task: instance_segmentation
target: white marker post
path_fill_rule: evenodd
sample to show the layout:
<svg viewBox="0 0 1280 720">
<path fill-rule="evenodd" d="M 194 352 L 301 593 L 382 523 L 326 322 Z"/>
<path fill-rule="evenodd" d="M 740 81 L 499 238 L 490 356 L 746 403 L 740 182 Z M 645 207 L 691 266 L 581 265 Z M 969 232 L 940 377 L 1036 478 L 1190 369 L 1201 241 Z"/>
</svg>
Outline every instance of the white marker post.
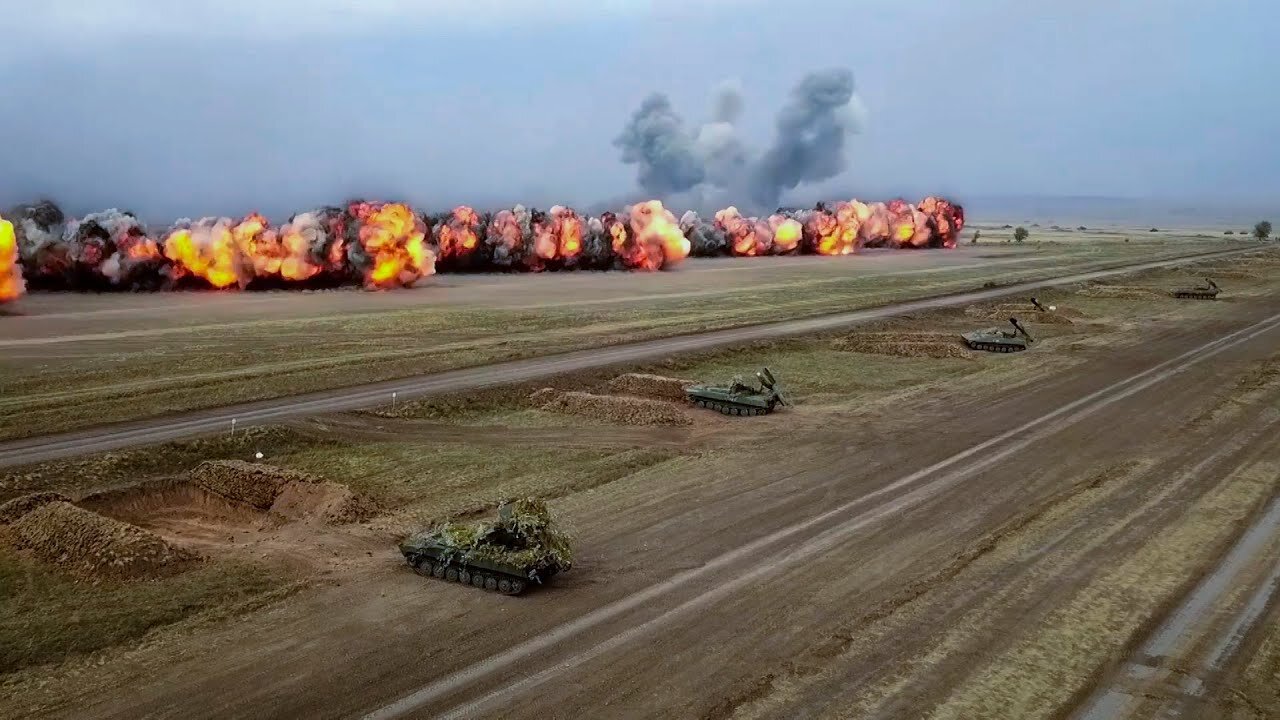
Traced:
<svg viewBox="0 0 1280 720">
<path fill-rule="evenodd" d="M 232 418 L 231 420 L 231 424 L 230 435 L 234 436 L 235 431 L 236 427 L 236 418 Z"/>
<path fill-rule="evenodd" d="M 392 394 L 392 411 L 394 412 L 396 408 L 397 396 L 397 392 L 393 391 Z"/>
</svg>

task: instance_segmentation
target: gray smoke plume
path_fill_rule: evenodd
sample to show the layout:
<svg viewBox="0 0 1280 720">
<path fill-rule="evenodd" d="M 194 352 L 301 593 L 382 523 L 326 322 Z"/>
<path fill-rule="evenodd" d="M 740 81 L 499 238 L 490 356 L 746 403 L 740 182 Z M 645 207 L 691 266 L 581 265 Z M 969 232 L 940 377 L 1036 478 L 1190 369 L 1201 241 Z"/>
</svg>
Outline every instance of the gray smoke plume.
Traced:
<svg viewBox="0 0 1280 720">
<path fill-rule="evenodd" d="M 646 99 L 614 144 L 623 149 L 623 163 L 640 164 L 639 187 L 659 198 L 705 208 L 728 197 L 738 202 L 750 199 L 754 210 L 765 212 L 775 209 L 783 192 L 801 184 L 829 179 L 846 169 L 845 136 L 857 132 L 863 110 L 854 90 L 853 72 L 843 68 L 812 72 L 801 80 L 777 118 L 774 143 L 762 153 L 753 152 L 741 137 L 736 124 L 745 108 L 741 88 L 735 80 L 721 83 L 713 93 L 709 121 L 689 133 L 665 96 L 656 94 Z"/>
<path fill-rule="evenodd" d="M 776 205 L 783 191 L 794 188 L 803 182 L 816 182 L 834 177 L 846 168 L 844 149 L 846 135 L 856 130 L 851 103 L 854 98 L 854 79 L 851 71 L 837 68 L 812 73 L 805 77 L 793 91 L 791 100 L 778 115 L 774 144 L 764 154 L 752 173 L 750 191 L 752 200 L 761 205 Z"/>
<path fill-rule="evenodd" d="M 703 165 L 695 153 L 693 141 L 665 94 L 652 94 L 644 100 L 620 135 L 613 141 L 622 151 L 622 161 L 627 164 L 639 164 L 639 185 L 646 191 L 658 196 L 686 190 L 702 182 L 705 176 Z"/>
</svg>

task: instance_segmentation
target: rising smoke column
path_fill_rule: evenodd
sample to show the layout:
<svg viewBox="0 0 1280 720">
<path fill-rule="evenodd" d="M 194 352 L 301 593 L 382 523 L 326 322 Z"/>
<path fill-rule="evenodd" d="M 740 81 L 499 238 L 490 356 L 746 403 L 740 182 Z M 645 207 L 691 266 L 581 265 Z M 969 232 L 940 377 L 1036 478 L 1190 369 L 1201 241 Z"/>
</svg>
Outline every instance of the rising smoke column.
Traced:
<svg viewBox="0 0 1280 720">
<path fill-rule="evenodd" d="M 19 256 L 16 233 L 12 223 L 0 216 L 0 303 L 8 302 L 16 299 L 24 293 L 25 288 Z"/>
<path fill-rule="evenodd" d="M 49 284 L 68 287 L 73 264 L 72 254 L 63 241 L 66 216 L 56 204 L 48 200 L 41 200 L 33 204 L 20 206 L 11 211 L 19 254 L 26 271 L 25 275 L 28 281 L 36 285 Z"/>
<path fill-rule="evenodd" d="M 622 161 L 626 164 L 638 164 L 638 181 L 641 188 L 651 195 L 662 197 L 689 189 L 702 182 L 706 175 L 703 162 L 695 152 L 693 139 L 684 126 L 683 120 L 674 110 L 668 98 L 664 94 L 656 93 L 645 98 L 621 133 L 614 141 L 614 145 L 622 150 Z"/>
<path fill-rule="evenodd" d="M 832 178 L 844 171 L 846 165 L 844 149 L 846 136 L 857 129 L 850 104 L 854 99 L 854 79 L 851 70 L 837 68 L 810 73 L 794 89 L 790 100 L 777 117 L 774 142 L 752 169 L 749 189 L 752 199 L 762 206 L 776 206 L 782 193 L 806 182 L 816 182 Z"/>
<path fill-rule="evenodd" d="M 754 211 L 776 207 L 781 194 L 803 183 L 817 182 L 834 177 L 846 169 L 845 148 L 847 135 L 857 132 L 861 105 L 855 94 L 852 71 L 838 68 L 813 72 L 801 79 L 777 117 L 774 141 L 762 152 L 753 152 L 741 139 L 736 126 L 743 109 L 742 93 L 735 83 L 722 84 L 714 94 L 710 121 L 690 132 L 665 95 L 655 93 L 644 100 L 614 143 L 622 152 L 623 163 L 639 165 L 638 182 L 642 189 L 662 200 L 681 193 L 690 193 L 694 203 L 706 204 L 709 197 L 730 194 L 748 199 Z"/>
</svg>

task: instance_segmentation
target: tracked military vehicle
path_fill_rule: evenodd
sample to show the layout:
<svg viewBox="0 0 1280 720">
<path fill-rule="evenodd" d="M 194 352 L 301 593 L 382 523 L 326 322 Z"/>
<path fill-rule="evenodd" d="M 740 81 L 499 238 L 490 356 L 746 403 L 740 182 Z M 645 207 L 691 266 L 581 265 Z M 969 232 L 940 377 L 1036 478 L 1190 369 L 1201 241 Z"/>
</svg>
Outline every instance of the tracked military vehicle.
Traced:
<svg viewBox="0 0 1280 720">
<path fill-rule="evenodd" d="M 556 529 L 544 502 L 536 498 L 500 504 L 497 521 L 474 524 L 452 523 L 410 536 L 398 547 L 408 563 L 418 574 L 507 595 L 519 595 L 531 584 L 542 584 L 558 573 L 570 569 L 571 559 L 568 537 Z"/>
<path fill-rule="evenodd" d="M 772 413 L 777 406 L 787 404 L 777 386 L 776 380 L 768 368 L 763 368 L 755 374 L 760 384 L 758 388 L 747 384 L 736 378 L 727 385 L 694 384 L 685 388 L 687 399 L 698 407 L 714 410 L 723 414 L 737 416 L 752 416 Z"/>
<path fill-rule="evenodd" d="M 1200 299 L 1215 299 L 1221 290 L 1211 278 L 1205 278 L 1207 285 L 1187 288 L 1178 288 L 1171 291 L 1174 298 Z"/>
<path fill-rule="evenodd" d="M 1010 318 L 1010 322 L 1014 328 L 1013 332 L 995 328 L 990 328 L 962 334 L 962 338 L 970 349 L 992 352 L 1014 352 L 1026 350 L 1029 344 L 1035 341 L 1016 318 Z"/>
<path fill-rule="evenodd" d="M 1030 302 L 1037 310 L 1043 313 L 1050 313 L 1056 311 L 1056 306 L 1051 305 L 1047 306 L 1043 305 L 1036 297 L 1031 297 Z"/>
</svg>

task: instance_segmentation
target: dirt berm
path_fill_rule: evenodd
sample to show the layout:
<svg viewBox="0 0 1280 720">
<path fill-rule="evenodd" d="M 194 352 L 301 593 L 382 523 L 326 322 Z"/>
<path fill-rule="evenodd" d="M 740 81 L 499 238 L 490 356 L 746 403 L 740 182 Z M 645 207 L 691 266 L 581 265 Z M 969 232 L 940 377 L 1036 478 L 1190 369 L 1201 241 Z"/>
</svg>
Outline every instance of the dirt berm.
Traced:
<svg viewBox="0 0 1280 720">
<path fill-rule="evenodd" d="M 541 389 L 529 397 L 536 402 L 540 402 L 542 410 L 571 414 L 614 423 L 629 425 L 689 425 L 693 420 L 673 403 L 645 398 L 598 395 L 575 391 L 561 392 L 550 389 Z"/>
<path fill-rule="evenodd" d="M 962 346 L 958 336 L 938 333 L 882 332 L 855 333 L 836 340 L 834 344 L 835 348 L 842 351 L 903 357 L 949 358 L 971 358 L 971 354 Z"/>
<path fill-rule="evenodd" d="M 184 564 L 199 559 L 196 554 L 169 544 L 157 535 L 136 526 L 106 517 L 60 500 L 43 504 L 20 517 L 10 527 L 18 546 L 28 550 L 38 559 L 63 568 L 75 575 L 90 579 L 110 578 L 133 579 L 153 576 L 177 569 Z"/>
<path fill-rule="evenodd" d="M 609 389 L 615 393 L 662 400 L 681 401 L 686 399 L 685 387 L 692 384 L 692 381 L 658 375 L 639 373 L 627 373 L 614 378 L 609 384 Z"/>
<path fill-rule="evenodd" d="M 370 499 L 355 493 L 345 485 L 321 480 L 305 473 L 269 465 L 235 460 L 214 460 L 202 463 L 190 472 L 190 480 L 201 488 L 232 501 L 243 503 L 288 519 L 320 518 L 331 523 L 358 522 L 376 514 L 377 507 Z"/>
<path fill-rule="evenodd" d="M 22 496 L 13 499 L 0 505 L 0 525 L 9 525 L 23 516 L 45 504 L 58 501 L 69 502 L 71 499 L 59 493 L 46 491 Z"/>
</svg>

